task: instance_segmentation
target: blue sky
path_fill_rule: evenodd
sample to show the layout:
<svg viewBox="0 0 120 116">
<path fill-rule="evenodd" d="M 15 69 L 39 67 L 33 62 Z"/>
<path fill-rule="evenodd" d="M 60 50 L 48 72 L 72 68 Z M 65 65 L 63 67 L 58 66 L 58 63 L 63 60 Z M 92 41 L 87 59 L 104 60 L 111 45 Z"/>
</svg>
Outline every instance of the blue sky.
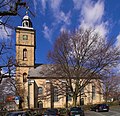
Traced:
<svg viewBox="0 0 120 116">
<path fill-rule="evenodd" d="M 120 1 L 118 0 L 33 0 L 29 2 L 28 6 L 29 4 L 30 10 L 35 14 L 34 18 L 29 12 L 29 15 L 32 21 L 33 25 L 33 27 L 36 31 L 36 63 L 48 63 L 47 58 L 47 54 L 48 52 L 52 47 L 56 38 L 57 38 L 62 30 L 72 30 L 77 29 L 81 27 L 87 28 L 91 27 L 93 28 L 103 36 L 103 37 L 108 38 L 114 38 L 116 41 L 116 45 L 118 45 L 119 47 L 120 41 L 120 12 L 119 14 L 120 8 Z M 11 22 L 16 26 L 20 26 L 21 24 L 21 19 L 24 15 L 25 14 L 25 10 L 22 11 L 23 16 L 19 17 L 14 17 L 14 22 Z M 13 30 L 7 29 L 9 33 L 13 39 L 13 42 L 15 42 L 15 33 Z M 8 39 L 8 36 L 5 35 L 4 29 L 1 29 L 0 38 Z"/>
</svg>

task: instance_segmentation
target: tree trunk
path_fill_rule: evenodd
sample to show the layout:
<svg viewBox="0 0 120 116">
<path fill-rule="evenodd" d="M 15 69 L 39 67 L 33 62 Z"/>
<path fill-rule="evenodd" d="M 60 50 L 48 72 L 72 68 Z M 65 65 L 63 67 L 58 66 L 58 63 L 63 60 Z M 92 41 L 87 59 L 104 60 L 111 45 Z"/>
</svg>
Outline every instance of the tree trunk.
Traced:
<svg viewBox="0 0 120 116">
<path fill-rule="evenodd" d="M 75 93 L 73 96 L 73 107 L 76 107 L 77 103 L 77 95 Z"/>
</svg>

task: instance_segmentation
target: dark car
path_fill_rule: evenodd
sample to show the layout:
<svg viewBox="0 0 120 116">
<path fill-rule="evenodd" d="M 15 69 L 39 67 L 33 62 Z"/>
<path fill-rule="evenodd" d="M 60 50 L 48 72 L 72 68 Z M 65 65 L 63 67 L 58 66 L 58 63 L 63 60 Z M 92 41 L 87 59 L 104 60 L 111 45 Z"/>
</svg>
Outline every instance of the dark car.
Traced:
<svg viewBox="0 0 120 116">
<path fill-rule="evenodd" d="M 32 115 L 28 112 L 24 111 L 16 111 L 14 112 L 10 112 L 5 115 L 7 116 L 30 116 Z"/>
<path fill-rule="evenodd" d="M 70 110 L 68 114 L 70 116 L 84 116 L 84 110 L 80 107 L 74 107 L 70 108 Z"/>
<path fill-rule="evenodd" d="M 49 108 L 51 109 L 48 109 L 45 111 L 43 116 L 59 116 L 59 112 L 58 109 L 54 108 Z"/>
<path fill-rule="evenodd" d="M 103 111 L 107 111 L 108 113 L 109 109 L 109 106 L 106 104 L 96 104 L 90 107 L 91 112 L 92 111 L 99 111 L 97 112 Z"/>
</svg>

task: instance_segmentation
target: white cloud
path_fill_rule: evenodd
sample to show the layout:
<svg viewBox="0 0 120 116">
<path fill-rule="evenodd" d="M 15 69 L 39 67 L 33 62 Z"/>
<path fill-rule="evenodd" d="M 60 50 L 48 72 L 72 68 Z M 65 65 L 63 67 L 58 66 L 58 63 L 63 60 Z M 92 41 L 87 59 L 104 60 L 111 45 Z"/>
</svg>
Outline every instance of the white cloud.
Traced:
<svg viewBox="0 0 120 116">
<path fill-rule="evenodd" d="M 50 0 L 50 6 L 52 10 L 53 14 L 53 15 L 56 20 L 55 19 L 56 23 L 60 24 L 58 23 L 64 22 L 65 24 L 69 24 L 70 22 L 70 17 L 71 13 L 69 12 L 65 14 L 60 8 L 61 8 L 61 6 L 62 0 Z"/>
<path fill-rule="evenodd" d="M 62 32 L 66 31 L 66 29 L 63 25 L 60 30 L 60 32 Z"/>
<path fill-rule="evenodd" d="M 93 3 L 92 1 L 87 0 L 83 6 L 81 13 L 81 14 L 86 22 L 87 23 L 93 23 L 91 24 L 99 23 L 101 20 L 104 14 L 104 5 L 103 1 L 98 1 L 97 3 Z"/>
<path fill-rule="evenodd" d="M 46 4 L 47 0 L 41 0 L 42 8 L 44 14 L 46 8 Z"/>
<path fill-rule="evenodd" d="M 51 5 L 50 3 L 50 5 L 52 9 L 56 16 L 56 12 L 57 14 L 60 10 L 60 8 L 62 1 L 63 0 L 50 0 Z"/>
<path fill-rule="evenodd" d="M 54 31 L 59 28 L 59 26 L 66 28 L 68 24 L 69 26 L 71 23 L 70 16 L 71 18 L 71 12 L 70 11 L 66 13 L 61 10 L 61 5 L 63 0 L 52 0 L 46 1 L 48 0 L 42 0 L 45 2 L 43 6 L 42 4 L 42 7 L 46 8 L 46 3 L 48 2 L 49 3 L 49 7 L 47 8 L 50 8 L 51 13 L 53 17 L 53 20 L 50 25 L 52 26 L 52 30 L 51 28 L 48 28 L 48 26 L 44 25 L 44 29 L 43 34 L 44 32 L 44 37 L 50 41 L 51 43 L 52 39 L 51 41 L 52 37 L 50 36 L 52 36 Z"/>
<path fill-rule="evenodd" d="M 69 25 L 71 22 L 70 18 L 71 14 L 71 12 L 66 13 L 66 14 L 62 11 L 58 13 L 60 14 L 56 16 L 57 22 L 58 23 L 62 22 L 66 25 Z"/>
<path fill-rule="evenodd" d="M 80 10 L 82 5 L 84 1 L 85 0 L 73 0 L 74 5 L 74 9 L 79 10 Z"/>
<path fill-rule="evenodd" d="M 44 13 L 46 8 L 46 3 L 47 3 L 47 0 L 33 0 L 34 8 L 35 11 L 37 11 L 37 8 L 39 8 L 39 7 L 41 8 L 41 11 L 39 12 Z M 40 6 L 38 7 L 38 6 Z"/>
<path fill-rule="evenodd" d="M 101 24 L 95 26 L 95 31 L 99 33 L 102 37 L 105 37 L 107 35 L 108 31 L 108 29 L 106 27 L 108 26 L 108 22 L 104 22 L 106 23 L 102 22 Z"/>
<path fill-rule="evenodd" d="M 5 27 L 2 25 L 0 25 L 0 39 L 6 39 L 10 38 L 10 36 L 12 33 L 12 29 Z"/>
<path fill-rule="evenodd" d="M 91 0 L 86 0 L 83 5 L 81 10 L 80 19 L 80 23 L 81 21 L 80 27 L 88 28 L 92 28 L 96 30 L 96 32 L 97 32 L 103 37 L 105 37 L 106 36 L 108 32 L 108 27 L 107 29 L 108 24 L 107 20 L 106 22 L 103 21 L 104 11 L 104 2 L 100 0 L 99 0 L 95 3 Z"/>
<path fill-rule="evenodd" d="M 116 45 L 119 49 L 120 47 L 120 33 L 119 33 L 116 39 L 117 39 L 116 41 Z"/>
<path fill-rule="evenodd" d="M 47 40 L 48 39 L 49 42 L 51 42 L 52 33 L 52 29 L 49 29 L 47 25 L 45 24 L 43 25 L 44 31 L 43 29 L 44 36 Z"/>
<path fill-rule="evenodd" d="M 116 38 L 115 46 L 120 50 L 120 32 Z M 116 74 L 120 75 L 120 62 L 117 66 L 117 67 L 114 68 L 114 69 L 116 73 Z"/>
<path fill-rule="evenodd" d="M 33 0 L 34 5 L 34 9 L 36 12 L 37 4 L 37 0 Z"/>
</svg>

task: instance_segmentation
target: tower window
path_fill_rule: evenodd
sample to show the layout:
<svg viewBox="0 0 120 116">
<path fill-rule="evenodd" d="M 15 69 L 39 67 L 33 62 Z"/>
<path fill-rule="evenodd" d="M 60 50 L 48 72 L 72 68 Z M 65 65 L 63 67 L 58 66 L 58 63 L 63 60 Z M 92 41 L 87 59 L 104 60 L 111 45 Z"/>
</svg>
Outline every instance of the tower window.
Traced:
<svg viewBox="0 0 120 116">
<path fill-rule="evenodd" d="M 25 73 L 23 73 L 23 82 L 27 82 L 27 74 Z"/>
<path fill-rule="evenodd" d="M 23 27 L 29 27 L 29 21 L 25 21 L 27 20 L 23 21 Z"/>
<path fill-rule="evenodd" d="M 23 60 L 27 60 L 27 49 L 23 49 Z"/>
<path fill-rule="evenodd" d="M 28 24 L 30 23 L 26 22 L 25 23 L 25 24 L 28 28 L 29 25 Z"/>
<path fill-rule="evenodd" d="M 28 40 L 28 35 L 23 35 L 23 40 Z"/>
</svg>

